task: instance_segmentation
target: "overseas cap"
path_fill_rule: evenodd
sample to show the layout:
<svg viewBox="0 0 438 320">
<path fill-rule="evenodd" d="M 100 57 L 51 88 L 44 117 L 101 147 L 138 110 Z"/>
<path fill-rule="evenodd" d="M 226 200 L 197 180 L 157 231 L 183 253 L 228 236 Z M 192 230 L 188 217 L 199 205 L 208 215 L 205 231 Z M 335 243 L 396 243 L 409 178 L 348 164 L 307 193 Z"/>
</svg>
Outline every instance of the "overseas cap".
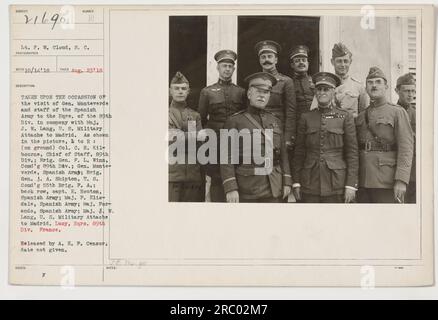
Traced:
<svg viewBox="0 0 438 320">
<path fill-rule="evenodd" d="M 386 82 L 387 80 L 387 79 L 385 75 L 382 70 L 375 66 L 370 68 L 368 76 L 367 75 L 366 80 L 376 78 L 383 78 Z"/>
<path fill-rule="evenodd" d="M 342 43 L 340 42 L 335 44 L 332 50 L 332 56 L 333 60 L 335 58 L 344 56 L 348 54 L 351 58 L 352 54 L 351 51 Z"/>
<path fill-rule="evenodd" d="M 180 84 L 185 83 L 189 84 L 189 82 L 185 76 L 180 72 L 178 71 L 172 79 L 170 84 Z"/>
<path fill-rule="evenodd" d="M 408 73 L 399 77 L 397 80 L 396 86 L 398 87 L 402 85 L 416 85 L 416 81 L 413 75 L 414 74 Z"/>
</svg>

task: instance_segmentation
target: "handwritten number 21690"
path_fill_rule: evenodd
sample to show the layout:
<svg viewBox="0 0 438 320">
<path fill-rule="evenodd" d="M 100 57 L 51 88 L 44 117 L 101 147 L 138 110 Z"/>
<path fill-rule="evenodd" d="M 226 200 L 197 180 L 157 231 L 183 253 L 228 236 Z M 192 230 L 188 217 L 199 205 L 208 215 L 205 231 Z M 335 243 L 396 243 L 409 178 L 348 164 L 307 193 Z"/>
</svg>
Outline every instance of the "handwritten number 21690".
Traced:
<svg viewBox="0 0 438 320">
<path fill-rule="evenodd" d="M 57 24 L 65 24 L 70 23 L 69 19 L 65 16 L 62 16 L 58 13 L 54 13 L 50 14 L 46 10 L 42 16 L 35 15 L 37 16 L 24 15 L 25 19 L 25 24 L 52 24 L 52 28 L 51 29 L 53 30 Z"/>
</svg>

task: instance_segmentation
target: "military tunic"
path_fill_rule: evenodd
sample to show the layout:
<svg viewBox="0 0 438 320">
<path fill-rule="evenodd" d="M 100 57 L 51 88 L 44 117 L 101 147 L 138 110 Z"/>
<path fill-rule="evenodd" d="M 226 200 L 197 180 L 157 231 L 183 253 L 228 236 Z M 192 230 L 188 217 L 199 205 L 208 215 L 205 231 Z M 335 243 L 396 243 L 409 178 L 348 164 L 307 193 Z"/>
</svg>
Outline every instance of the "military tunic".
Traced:
<svg viewBox="0 0 438 320">
<path fill-rule="evenodd" d="M 369 103 L 369 97 L 366 91 L 364 86 L 357 80 L 350 76 L 346 78 L 341 80 L 342 84 L 335 89 L 335 99 L 339 106 L 343 109 L 349 111 L 356 118 L 360 112 L 368 107 Z"/>
<path fill-rule="evenodd" d="M 200 164 L 188 164 L 188 149 L 186 146 L 185 151 L 185 159 L 184 163 L 169 164 L 168 168 L 169 180 L 169 201 L 185 202 L 188 201 L 203 201 L 203 187 Z M 196 124 L 196 131 L 202 130 L 201 119 L 199 113 L 186 106 L 186 103 L 176 103 L 173 100 L 169 108 L 169 129 L 172 130 L 178 129 L 183 133 L 187 143 L 189 121 L 194 121 Z M 169 141 L 170 145 L 175 141 Z"/>
<path fill-rule="evenodd" d="M 271 113 L 263 110 L 260 110 L 250 106 L 247 110 L 239 112 L 230 118 L 225 124 L 224 129 L 237 129 L 239 133 L 242 130 L 249 130 L 251 138 L 251 142 L 250 146 L 253 146 L 254 130 L 267 129 L 273 130 L 274 163 L 271 171 L 264 174 L 256 173 L 256 169 L 263 169 L 264 164 L 257 164 L 252 156 L 254 154 L 248 149 L 248 145 L 238 144 L 239 150 L 239 159 L 238 164 L 233 164 L 231 157 L 232 153 L 230 140 L 228 146 L 228 162 L 225 164 L 221 164 L 221 172 L 225 193 L 236 190 L 239 192 L 239 197 L 240 201 L 263 199 L 269 200 L 281 198 L 283 186 L 291 186 L 292 184 L 285 142 L 281 128 L 280 120 Z M 265 148 L 265 139 L 263 135 L 261 137 L 260 156 L 264 156 Z M 244 158 L 249 155 L 251 155 L 249 163 Z"/>
<path fill-rule="evenodd" d="M 203 127 L 212 129 L 218 131 L 222 128 L 226 120 L 235 113 L 245 108 L 246 96 L 245 90 L 229 81 L 218 80 L 220 81 L 201 90 L 199 102 L 198 111 L 201 117 Z"/>
<path fill-rule="evenodd" d="M 300 183 L 302 194 L 316 195 L 324 197 L 344 194 L 345 187 L 357 188 L 358 180 L 358 169 L 359 165 L 358 154 L 358 149 L 354 121 L 352 115 L 346 111 L 332 105 L 327 108 L 319 108 L 303 114 L 299 121 L 292 176 L 295 183 Z"/>
<path fill-rule="evenodd" d="M 276 70 L 270 73 L 276 78 L 277 82 L 275 86 L 273 86 L 269 100 L 265 110 L 274 114 L 281 122 L 281 127 L 284 132 L 284 137 L 287 142 L 295 140 L 297 115 L 296 104 L 296 100 L 294 84 L 291 78 L 282 74 Z"/>
<path fill-rule="evenodd" d="M 315 86 L 310 75 L 304 74 L 300 74 L 294 73 L 292 77 L 294 83 L 296 98 L 297 122 L 302 114 L 309 111 L 314 97 L 315 91 Z"/>
<path fill-rule="evenodd" d="M 415 142 L 416 138 L 416 109 L 413 105 L 409 104 L 402 104 L 399 100 L 397 104 L 404 108 L 407 112 L 410 120 L 410 124 L 413 132 L 414 144 L 413 156 L 411 170 L 410 180 L 409 184 L 407 188 L 406 197 L 406 203 L 415 203 L 416 201 L 416 144 Z"/>
<path fill-rule="evenodd" d="M 207 164 L 205 167 L 206 174 L 212 178 L 210 192 L 212 202 L 220 202 L 225 201 L 225 195 L 223 191 L 219 165 L 220 153 L 220 149 L 219 130 L 222 129 L 225 122 L 230 116 L 239 111 L 244 109 L 246 104 L 246 94 L 244 89 L 234 84 L 230 81 L 224 81 L 219 79 L 217 83 L 206 87 L 201 90 L 198 108 L 200 114 L 203 127 L 211 129 L 215 131 L 218 138 L 217 153 L 218 159 L 217 164 Z"/>
<path fill-rule="evenodd" d="M 362 111 L 356 119 L 357 132 L 360 151 L 360 161 L 359 184 L 361 188 L 378 189 L 393 189 L 395 180 L 399 180 L 407 184 L 409 184 L 414 146 L 413 133 L 409 121 L 408 113 L 402 108 L 388 102 L 384 98 L 379 101 L 372 101 L 367 110 Z"/>
</svg>

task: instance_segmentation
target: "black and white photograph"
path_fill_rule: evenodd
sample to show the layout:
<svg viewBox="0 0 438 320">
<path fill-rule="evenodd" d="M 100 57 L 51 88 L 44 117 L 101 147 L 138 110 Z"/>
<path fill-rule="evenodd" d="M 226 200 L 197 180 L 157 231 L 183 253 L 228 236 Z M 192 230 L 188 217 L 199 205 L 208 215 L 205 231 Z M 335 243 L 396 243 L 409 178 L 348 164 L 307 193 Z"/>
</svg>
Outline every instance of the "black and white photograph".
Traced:
<svg viewBox="0 0 438 320">
<path fill-rule="evenodd" d="M 417 203 L 416 184 L 416 113 L 421 106 L 417 105 L 417 22 L 414 16 L 387 17 L 377 16 L 372 8 L 364 6 L 362 16 L 259 16 L 244 15 L 210 16 L 169 16 L 169 202 L 206 202 L 321 203 L 384 203 L 413 204 Z"/>
<path fill-rule="evenodd" d="M 58 286 L 63 289 L 90 286 L 267 287 L 345 287 L 361 289 L 434 285 L 434 172 L 435 13 L 433 5 L 319 5 L 287 3 L 251 5 L 14 5 L 9 7 L 10 47 L 10 93 L 9 116 L 10 128 L 8 251 L 8 280 L 11 286 Z M 175 306 L 169 313 L 179 318 L 186 310 Z"/>
</svg>

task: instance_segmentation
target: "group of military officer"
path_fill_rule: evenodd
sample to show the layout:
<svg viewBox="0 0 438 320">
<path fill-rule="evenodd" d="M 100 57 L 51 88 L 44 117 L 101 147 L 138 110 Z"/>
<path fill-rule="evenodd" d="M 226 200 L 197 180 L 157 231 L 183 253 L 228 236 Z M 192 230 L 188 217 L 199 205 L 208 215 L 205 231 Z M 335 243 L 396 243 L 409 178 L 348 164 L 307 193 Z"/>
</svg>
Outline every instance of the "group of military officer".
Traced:
<svg viewBox="0 0 438 320">
<path fill-rule="evenodd" d="M 278 57 L 281 52 L 281 45 L 268 39 L 255 44 L 255 50 L 262 70 L 247 77 L 248 91 L 232 83 L 237 54 L 231 50 L 221 50 L 215 54 L 219 79 L 216 83 L 201 90 L 197 112 L 187 107 L 185 100 L 189 91 L 189 82 L 180 72 L 171 80 L 170 93 L 172 100 L 169 111 L 169 127 L 187 131 L 186 121 L 196 121 L 196 129 L 201 135 L 204 127 L 213 130 L 219 138 L 221 129 L 249 130 L 251 134 L 257 130 L 267 137 L 265 131 L 270 128 L 273 133 L 272 144 L 274 152 L 272 168 L 261 175 L 267 163 L 243 162 L 243 153 L 246 149 L 240 140 L 238 145 L 239 163 L 220 163 L 221 145 L 227 147 L 229 156 L 232 143 L 222 144 L 217 140 L 217 162 L 203 166 L 184 164 L 169 165 L 169 201 L 203 201 L 203 172 L 210 177 L 210 202 L 285 202 L 292 198 L 299 202 L 320 203 L 360 202 L 367 203 L 415 203 L 415 78 L 409 73 L 398 78 L 396 89 L 400 99 L 397 104 L 390 103 L 386 98 L 388 87 L 386 75 L 378 67 L 371 67 L 366 78 L 365 86 L 348 74 L 353 55 L 343 43 L 334 44 L 331 61 L 336 74 L 321 72 L 309 77 L 309 49 L 303 45 L 293 48 L 289 55 L 290 65 L 293 71 L 292 78 L 282 74 L 277 69 Z M 266 140 L 261 139 L 261 151 L 265 150 Z"/>
</svg>

